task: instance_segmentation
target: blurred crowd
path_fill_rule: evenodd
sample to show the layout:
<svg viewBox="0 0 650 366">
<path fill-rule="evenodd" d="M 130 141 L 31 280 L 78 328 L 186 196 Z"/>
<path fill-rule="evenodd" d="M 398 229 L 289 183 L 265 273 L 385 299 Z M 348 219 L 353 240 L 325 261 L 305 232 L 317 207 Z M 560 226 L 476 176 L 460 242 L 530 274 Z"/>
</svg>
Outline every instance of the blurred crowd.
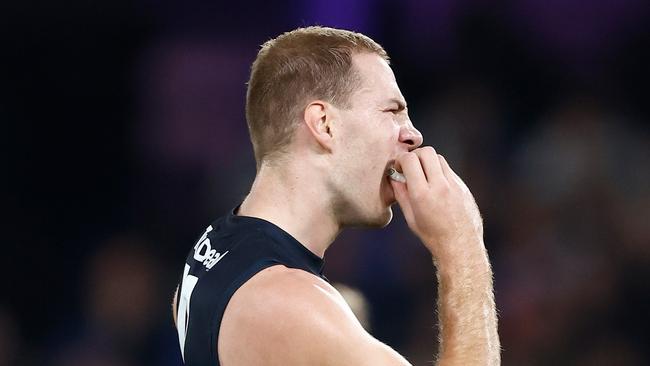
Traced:
<svg viewBox="0 0 650 366">
<path fill-rule="evenodd" d="M 180 354 L 170 310 L 171 298 L 188 252 L 206 225 L 241 202 L 255 176 L 255 166 L 244 119 L 245 81 L 259 44 L 285 30 L 312 23 L 350 28 L 367 33 L 387 48 L 414 122 L 428 144 L 444 155 L 474 193 L 485 222 L 486 244 L 492 262 L 504 365 L 649 365 L 648 332 L 650 326 L 650 140 L 648 97 L 650 54 L 650 12 L 645 1 L 595 1 L 585 9 L 576 1 L 520 1 L 496 9 L 480 1 L 405 2 L 393 9 L 391 2 L 365 0 L 348 6 L 346 1 L 280 2 L 290 10 L 271 20 L 255 14 L 242 25 L 227 14 L 244 14 L 247 7 L 230 4 L 222 7 L 201 0 L 188 7 L 176 1 L 146 12 L 152 4 L 106 6 L 107 14 L 96 14 L 60 31 L 61 38 L 50 39 L 47 29 L 58 30 L 56 22 L 25 17 L 5 24 L 46 24 L 45 29 L 20 32 L 2 77 L 17 88 L 1 90 L 0 117 L 22 125 L 7 130 L 19 137 L 29 136 L 34 150 L 24 151 L 16 141 L 7 145 L 18 161 L 9 165 L 8 176 L 16 177 L 3 198 L 15 221 L 6 230 L 5 293 L 0 299 L 0 365 L 104 366 L 181 365 Z M 325 275 L 342 286 L 361 310 L 371 332 L 417 365 L 429 364 L 435 358 L 437 335 L 435 270 L 428 255 L 398 214 L 385 230 L 348 229 L 325 254 Z M 57 103 L 57 108 L 42 108 L 40 89 L 41 85 Z M 90 66 L 69 67 L 76 55 L 89 58 Z M 41 64 L 39 58 L 68 53 L 64 58 Z M 87 39 L 76 26 L 92 28 Z M 62 10 L 53 16 L 71 20 Z M 260 3 L 261 13 L 271 7 Z"/>
</svg>

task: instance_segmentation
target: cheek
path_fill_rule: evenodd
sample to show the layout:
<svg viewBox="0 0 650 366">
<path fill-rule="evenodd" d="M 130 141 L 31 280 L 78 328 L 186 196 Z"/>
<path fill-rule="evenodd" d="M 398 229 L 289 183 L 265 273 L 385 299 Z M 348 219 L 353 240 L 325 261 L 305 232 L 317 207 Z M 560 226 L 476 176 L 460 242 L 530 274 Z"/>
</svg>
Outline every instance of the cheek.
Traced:
<svg viewBox="0 0 650 366">
<path fill-rule="evenodd" d="M 380 164 L 382 167 L 386 160 L 392 157 L 398 144 L 399 134 L 399 126 L 395 121 L 391 114 L 381 112 L 379 113 L 360 113 L 347 115 L 344 123 L 346 128 L 341 131 L 340 140 L 342 149 L 344 153 L 344 160 L 352 159 L 352 165 L 364 167 L 364 170 L 373 169 Z"/>
</svg>

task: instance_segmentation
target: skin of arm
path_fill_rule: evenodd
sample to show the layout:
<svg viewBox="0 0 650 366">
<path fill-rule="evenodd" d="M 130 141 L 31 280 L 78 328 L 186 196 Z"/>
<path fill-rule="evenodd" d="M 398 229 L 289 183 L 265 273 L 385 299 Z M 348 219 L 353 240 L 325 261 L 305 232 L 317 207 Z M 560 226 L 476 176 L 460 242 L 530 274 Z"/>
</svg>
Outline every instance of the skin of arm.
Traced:
<svg viewBox="0 0 650 366">
<path fill-rule="evenodd" d="M 400 155 L 395 162 L 396 169 L 402 171 L 408 183 L 390 181 L 409 226 L 431 253 L 437 270 L 439 293 L 438 306 L 440 345 L 436 365 L 441 366 L 468 365 L 500 365 L 500 345 L 497 330 L 497 319 L 492 287 L 492 272 L 483 241 L 483 230 L 481 217 L 473 197 L 464 183 L 451 169 L 445 160 L 429 146 Z M 325 281 L 306 272 L 278 265 L 266 269 L 257 274 L 236 291 L 229 303 L 223 316 L 217 348 L 222 366 L 272 365 L 409 365 L 408 361 L 392 349 L 374 338 L 363 329 L 339 293 Z M 176 309 L 173 303 L 174 320 L 176 320 Z"/>
<path fill-rule="evenodd" d="M 325 281 L 306 272 L 277 265 L 262 271 L 247 282 L 234 294 L 224 313 L 217 347 L 221 366 L 279 365 L 393 365 L 397 366 L 410 365 L 401 355 L 366 332 L 339 293 Z"/>
<path fill-rule="evenodd" d="M 221 365 L 297 365 L 312 364 L 335 365 L 410 365 L 404 358 L 391 348 L 375 339 L 362 327 L 339 292 L 326 282 L 306 272 L 281 266 L 274 266 L 259 273 L 241 287 L 232 298 L 223 317 L 218 346 Z M 177 317 L 177 286 L 172 302 L 172 313 L 175 326 Z"/>
<path fill-rule="evenodd" d="M 428 146 L 400 155 L 396 160 L 396 170 L 402 170 L 408 183 L 391 181 L 397 200 L 401 207 L 410 229 L 416 234 L 431 253 L 437 270 L 439 293 L 438 304 L 440 345 L 437 366 L 459 365 L 500 365 L 500 345 L 497 329 L 497 319 L 492 286 L 492 272 L 483 240 L 482 220 L 474 199 L 468 188 L 449 166 L 445 159 Z"/>
</svg>

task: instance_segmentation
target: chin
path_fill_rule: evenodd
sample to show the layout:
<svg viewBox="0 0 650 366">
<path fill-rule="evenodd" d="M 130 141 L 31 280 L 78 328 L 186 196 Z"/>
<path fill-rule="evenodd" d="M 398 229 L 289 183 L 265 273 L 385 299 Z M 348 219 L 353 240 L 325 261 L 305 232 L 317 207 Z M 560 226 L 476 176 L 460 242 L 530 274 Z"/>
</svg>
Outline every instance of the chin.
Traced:
<svg viewBox="0 0 650 366">
<path fill-rule="evenodd" d="M 386 226 L 391 222 L 393 215 L 391 197 L 384 196 L 379 200 L 375 200 L 374 204 L 370 205 L 352 201 L 337 201 L 334 206 L 335 210 L 335 214 L 339 219 L 342 227 L 378 228 L 382 228 Z"/>
<path fill-rule="evenodd" d="M 392 221 L 393 215 L 392 207 L 390 206 L 389 205 L 386 209 L 386 211 L 384 221 L 382 226 L 381 226 L 382 228 L 387 226 Z"/>
<path fill-rule="evenodd" d="M 392 221 L 393 215 L 392 209 L 389 205 L 388 207 L 384 207 L 381 213 L 371 218 L 365 226 L 375 228 L 381 228 L 385 227 Z"/>
</svg>

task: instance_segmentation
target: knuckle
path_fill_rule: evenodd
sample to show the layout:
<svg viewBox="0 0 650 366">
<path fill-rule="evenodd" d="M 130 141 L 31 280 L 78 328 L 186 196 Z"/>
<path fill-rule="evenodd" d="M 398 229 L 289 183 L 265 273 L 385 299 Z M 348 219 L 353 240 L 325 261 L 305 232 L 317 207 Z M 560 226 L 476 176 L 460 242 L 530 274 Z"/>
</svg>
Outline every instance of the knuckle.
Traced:
<svg viewBox="0 0 650 366">
<path fill-rule="evenodd" d="M 428 153 L 435 154 L 436 152 L 436 150 L 431 146 L 425 146 L 421 148 L 422 150 L 423 151 Z"/>
<path fill-rule="evenodd" d="M 409 152 L 405 154 L 404 155 L 403 157 L 404 161 L 413 162 L 419 159 L 416 153 L 414 152 Z"/>
<path fill-rule="evenodd" d="M 443 155 L 439 154 L 437 154 L 436 158 L 437 158 L 439 162 L 441 167 L 447 171 L 450 169 L 448 164 L 446 160 Z"/>
<path fill-rule="evenodd" d="M 414 150 L 414 154 L 415 153 L 420 157 L 431 156 L 435 156 L 435 150 L 430 146 L 427 146 Z"/>
</svg>

